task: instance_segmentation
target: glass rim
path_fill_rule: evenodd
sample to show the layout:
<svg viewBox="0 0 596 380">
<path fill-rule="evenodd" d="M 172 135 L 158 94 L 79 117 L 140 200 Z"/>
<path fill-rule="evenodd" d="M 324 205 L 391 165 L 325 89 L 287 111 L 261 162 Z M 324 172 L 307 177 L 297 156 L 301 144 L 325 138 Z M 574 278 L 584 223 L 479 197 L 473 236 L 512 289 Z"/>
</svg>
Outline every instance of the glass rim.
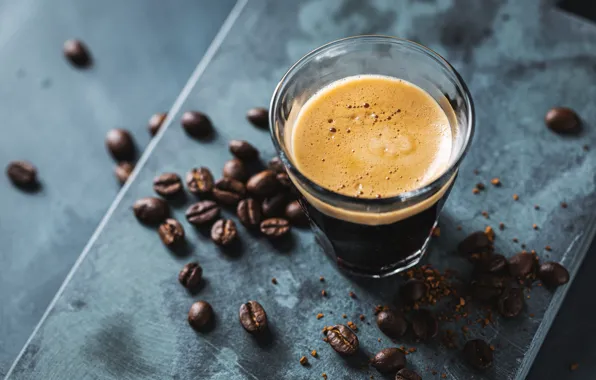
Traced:
<svg viewBox="0 0 596 380">
<path fill-rule="evenodd" d="M 324 196 L 334 197 L 340 201 L 353 203 L 365 206 L 385 206 L 397 203 L 404 203 L 430 192 L 438 187 L 442 187 L 460 165 L 462 160 L 468 151 L 475 131 L 475 108 L 468 87 L 459 73 L 448 61 L 435 51 L 414 41 L 386 35 L 358 35 L 332 41 L 312 50 L 303 56 L 289 68 L 276 86 L 271 99 L 269 109 L 269 129 L 274 146 L 284 164 L 299 181 L 308 185 Z M 449 73 L 453 75 L 457 85 L 461 87 L 467 110 L 467 119 L 468 129 L 465 135 L 463 144 L 455 159 L 442 174 L 429 183 L 421 187 L 386 198 L 362 198 L 343 194 L 327 189 L 312 181 L 296 168 L 292 161 L 287 156 L 286 151 L 279 142 L 275 131 L 276 111 L 280 110 L 279 104 L 281 100 L 281 96 L 295 72 L 314 57 L 336 46 L 354 41 L 372 41 L 403 45 L 424 52 L 447 68 Z"/>
</svg>

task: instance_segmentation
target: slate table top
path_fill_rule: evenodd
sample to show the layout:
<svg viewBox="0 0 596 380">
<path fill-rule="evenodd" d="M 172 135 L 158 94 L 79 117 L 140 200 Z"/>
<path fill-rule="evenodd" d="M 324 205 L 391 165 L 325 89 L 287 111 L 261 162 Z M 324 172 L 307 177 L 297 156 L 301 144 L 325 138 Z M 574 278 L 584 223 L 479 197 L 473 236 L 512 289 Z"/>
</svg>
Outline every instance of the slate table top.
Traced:
<svg viewBox="0 0 596 380">
<path fill-rule="evenodd" d="M 309 50 L 325 42 L 348 35 L 374 33 L 398 35 L 424 43 L 446 57 L 462 73 L 476 101 L 478 128 L 477 136 L 440 222 L 444 232 L 431 249 L 429 261 L 437 265 L 464 265 L 452 256 L 453 248 L 466 233 L 503 220 L 509 227 L 498 236 L 498 247 L 508 256 L 517 249 L 510 240 L 515 235 L 533 249 L 553 245 L 552 259 L 563 261 L 575 274 L 591 240 L 594 211 L 596 161 L 593 152 L 582 150 L 582 145 L 594 146 L 594 88 L 586 85 L 596 80 L 596 28 L 590 23 L 558 11 L 548 2 L 445 0 L 410 2 L 309 1 L 283 2 L 251 0 L 243 8 L 219 49 L 183 102 L 173 107 L 172 122 L 142 159 L 143 165 L 132 183 L 124 189 L 105 224 L 97 234 L 17 362 L 9 379 L 111 378 L 192 378 L 225 379 L 315 378 L 325 371 L 333 378 L 354 378 L 377 373 L 352 367 L 324 346 L 317 334 L 322 326 L 336 322 L 343 311 L 353 319 L 362 312 L 371 320 L 372 306 L 393 298 L 398 280 L 364 281 L 345 277 L 324 257 L 309 231 L 296 230 L 290 240 L 276 246 L 241 231 L 242 247 L 234 252 L 220 252 L 203 234 L 189 229 L 189 257 L 171 255 L 161 246 L 154 231 L 138 225 L 129 208 L 136 198 L 151 194 L 151 179 L 159 172 L 170 170 L 182 173 L 193 166 L 206 165 L 218 173 L 227 157 L 224 146 L 229 139 L 241 137 L 257 144 L 266 158 L 274 154 L 267 135 L 247 126 L 243 114 L 249 107 L 266 104 L 276 83 L 288 66 Z M 449 378 L 524 378 L 568 286 L 552 295 L 541 288 L 527 304 L 537 317 L 475 333 L 495 340 L 507 349 L 497 353 L 495 369 L 485 374 L 470 374 L 439 347 L 419 347 L 419 352 L 408 359 L 422 373 L 430 361 Z M 267 341 L 252 341 L 235 321 L 239 303 L 255 298 L 261 301 L 272 320 L 272 334 Z M 577 138 L 562 138 L 546 131 L 541 120 L 548 107 L 562 103 L 578 110 L 585 121 L 585 132 Z M 204 109 L 214 120 L 218 136 L 205 144 L 188 139 L 178 126 L 179 111 L 191 108 Z M 185 315 L 193 299 L 209 299 L 218 314 L 215 329 L 207 334 L 194 334 L 185 323 Z M 185 294 L 176 282 L 176 274 L 183 262 L 198 258 L 206 269 L 207 284 L 195 298 Z M 478 180 L 472 169 L 479 169 L 483 181 L 498 175 L 504 186 L 474 197 L 470 189 Z M 360 335 L 368 354 L 391 343 L 385 340 L 378 344 L 376 327 L 362 324 Z M 562 373 L 550 353 L 544 353 L 531 377 L 542 378 L 547 362 L 553 373 Z M 298 358 L 316 348 L 321 356 L 305 368 L 298 366 Z M 565 304 L 574 312 L 583 304 L 572 297 Z M 330 292 L 328 301 L 317 298 L 322 285 Z M 579 326 L 574 313 L 562 321 Z M 180 204 L 174 214 L 182 220 L 184 207 Z M 544 347 L 558 346 L 558 334 Z M 492 219 L 484 220 L 479 211 L 488 210 Z M 512 203 L 511 194 L 520 193 L 520 202 Z M 319 311 L 328 314 L 319 322 L 314 317 Z M 346 296 L 349 290 L 357 292 L 357 301 Z M 319 274 L 328 278 L 324 286 L 318 282 Z M 561 200 L 570 203 L 566 210 L 559 208 Z M 584 266 L 580 280 L 590 275 Z M 271 276 L 279 279 L 276 287 L 270 283 Z M 539 232 L 530 229 L 533 222 L 540 226 Z"/>
</svg>

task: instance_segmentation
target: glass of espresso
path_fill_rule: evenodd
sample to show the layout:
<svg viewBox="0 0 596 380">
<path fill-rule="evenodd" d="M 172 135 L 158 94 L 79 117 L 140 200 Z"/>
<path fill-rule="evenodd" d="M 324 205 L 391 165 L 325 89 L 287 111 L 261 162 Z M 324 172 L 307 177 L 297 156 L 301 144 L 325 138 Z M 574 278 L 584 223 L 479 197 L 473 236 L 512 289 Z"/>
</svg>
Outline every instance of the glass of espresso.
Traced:
<svg viewBox="0 0 596 380">
<path fill-rule="evenodd" d="M 334 259 L 340 268 L 354 274 L 372 277 L 383 277 L 400 272 L 418 263 L 424 255 L 441 210 L 453 185 L 458 169 L 471 141 L 474 130 L 474 109 L 468 89 L 455 69 L 443 58 L 431 50 L 414 42 L 385 36 L 358 36 L 332 42 L 309 53 L 292 66 L 279 83 L 272 98 L 269 115 L 273 142 L 299 195 L 300 202 L 324 251 Z"/>
</svg>

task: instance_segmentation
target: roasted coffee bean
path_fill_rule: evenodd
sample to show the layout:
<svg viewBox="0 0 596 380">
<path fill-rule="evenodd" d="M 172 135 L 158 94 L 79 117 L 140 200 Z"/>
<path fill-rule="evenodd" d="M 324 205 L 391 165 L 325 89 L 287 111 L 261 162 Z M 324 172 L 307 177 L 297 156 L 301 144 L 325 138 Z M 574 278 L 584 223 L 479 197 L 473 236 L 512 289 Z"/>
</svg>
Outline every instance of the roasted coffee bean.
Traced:
<svg viewBox="0 0 596 380">
<path fill-rule="evenodd" d="M 338 353 L 342 355 L 351 355 L 355 354 L 358 350 L 359 346 L 359 341 L 355 333 L 348 327 L 344 325 L 339 324 L 328 328 L 325 332 L 328 344 Z"/>
<path fill-rule="evenodd" d="M 510 274 L 515 277 L 525 277 L 532 273 L 535 264 L 535 260 L 533 255 L 529 253 L 519 253 L 510 258 L 508 264 Z"/>
<path fill-rule="evenodd" d="M 477 369 L 482 370 L 489 368 L 492 364 L 493 360 L 493 355 L 492 351 L 489 346 L 485 341 L 478 339 L 467 341 L 463 349 L 463 353 L 466 360 L 471 366 Z"/>
<path fill-rule="evenodd" d="M 186 176 L 186 181 L 188 189 L 190 192 L 196 195 L 205 195 L 211 193 L 214 187 L 214 180 L 212 175 L 209 169 L 204 167 L 200 167 L 198 168 L 194 168 L 189 171 Z"/>
<path fill-rule="evenodd" d="M 492 254 L 477 262 L 477 266 L 478 270 L 482 272 L 489 273 L 499 273 L 504 271 L 507 267 L 507 259 L 503 255 L 497 254 Z"/>
<path fill-rule="evenodd" d="M 71 63 L 73 65 L 80 68 L 88 67 L 92 63 L 92 59 L 88 49 L 82 41 L 74 39 L 64 41 L 63 48 L 63 52 L 65 56 Z"/>
<path fill-rule="evenodd" d="M 271 196 L 275 194 L 279 188 L 279 183 L 276 177 L 275 173 L 269 170 L 265 170 L 251 177 L 248 181 L 246 187 L 250 193 L 260 197 L 267 197 Z"/>
<path fill-rule="evenodd" d="M 377 324 L 380 330 L 386 335 L 391 338 L 396 339 L 402 337 L 405 333 L 407 329 L 408 324 L 402 312 L 394 310 L 381 310 L 377 315 Z"/>
<path fill-rule="evenodd" d="M 226 162 L 223 168 L 223 176 L 225 177 L 232 178 L 241 182 L 245 182 L 247 180 L 249 175 L 244 163 L 238 159 L 233 159 Z"/>
<path fill-rule="evenodd" d="M 174 196 L 178 194 L 182 191 L 183 187 L 182 182 L 179 176 L 175 173 L 164 173 L 154 178 L 153 183 L 153 188 L 156 193 L 162 196 L 166 197 L 170 197 Z"/>
<path fill-rule="evenodd" d="M 422 380 L 422 378 L 419 374 L 412 370 L 405 368 L 402 369 L 397 372 L 395 379 L 396 380 Z"/>
<path fill-rule="evenodd" d="M 251 228 L 255 228 L 259 226 L 261 221 L 261 207 L 259 203 L 255 200 L 251 198 L 247 198 L 240 201 L 237 207 L 237 215 L 241 223 L 246 227 Z"/>
<path fill-rule="evenodd" d="M 215 220 L 219 216 L 220 210 L 219 206 L 214 202 L 209 200 L 205 200 L 196 203 L 190 206 L 186 211 L 185 215 L 188 222 L 194 225 L 198 226 L 207 224 Z"/>
<path fill-rule="evenodd" d="M 307 226 L 309 222 L 308 218 L 300 205 L 299 201 L 291 201 L 286 207 L 285 212 L 285 216 L 289 221 L 292 225 L 301 227 Z"/>
<path fill-rule="evenodd" d="M 294 186 L 293 185 L 287 173 L 283 172 L 285 173 L 277 173 L 276 176 L 277 181 L 278 179 L 279 184 L 285 188 L 291 188 Z"/>
<path fill-rule="evenodd" d="M 569 274 L 566 268 L 560 264 L 555 262 L 546 262 L 539 266 L 538 272 L 538 276 L 543 283 L 548 286 L 553 288 L 567 283 L 569 280 Z"/>
<path fill-rule="evenodd" d="M 523 309 L 524 305 L 524 298 L 523 289 L 516 287 L 509 287 L 504 289 L 497 302 L 497 307 L 500 313 L 503 317 L 510 318 L 515 317 L 520 314 Z"/>
<path fill-rule="evenodd" d="M 243 183 L 232 178 L 222 178 L 216 182 L 213 191 L 213 195 L 216 200 L 221 203 L 225 205 L 231 206 L 235 206 L 241 199 L 245 198 L 246 194 L 246 188 Z"/>
<path fill-rule="evenodd" d="M 203 269 L 198 262 L 192 262 L 185 265 L 181 270 L 178 277 L 179 283 L 189 290 L 192 291 L 196 290 L 202 282 Z"/>
<path fill-rule="evenodd" d="M 37 169 L 30 163 L 26 161 L 14 161 L 10 162 L 6 169 L 7 175 L 13 184 L 19 187 L 24 188 L 34 186 L 37 182 Z"/>
<path fill-rule="evenodd" d="M 233 140 L 229 142 L 229 149 L 231 153 L 239 159 L 244 160 L 253 160 L 257 158 L 259 154 L 258 150 L 252 145 L 246 141 L 242 140 Z"/>
<path fill-rule="evenodd" d="M 247 119 L 255 126 L 266 130 L 269 126 L 268 117 L 268 113 L 267 109 L 261 108 L 251 108 L 247 113 Z"/>
<path fill-rule="evenodd" d="M 458 244 L 458 251 L 463 255 L 468 257 L 474 254 L 489 252 L 491 248 L 492 244 L 485 233 L 482 231 L 478 231 L 473 233 L 468 236 L 462 241 Z"/>
<path fill-rule="evenodd" d="M 284 173 L 286 172 L 283 163 L 280 158 L 276 156 L 277 157 L 272 158 L 268 163 L 268 169 L 276 173 Z"/>
<path fill-rule="evenodd" d="M 578 133 L 581 128 L 581 122 L 579 117 L 576 112 L 568 108 L 562 107 L 555 107 L 547 112 L 545 118 L 545 122 L 548 128 L 557 133 L 564 134 L 571 134 Z"/>
<path fill-rule="evenodd" d="M 284 193 L 278 193 L 272 197 L 264 199 L 262 203 L 262 214 L 264 218 L 270 218 L 274 217 L 283 216 L 285 211 L 285 208 L 288 202 L 288 195 Z"/>
<path fill-rule="evenodd" d="M 266 313 L 262 306 L 256 301 L 249 301 L 246 303 L 242 304 L 239 310 L 239 318 L 240 322 L 245 330 L 250 333 L 253 334 L 262 332 L 266 330 L 268 325 L 268 322 Z"/>
<path fill-rule="evenodd" d="M 237 236 L 237 231 L 236 226 L 233 220 L 220 219 L 213 224 L 211 231 L 211 237 L 214 242 L 219 245 L 224 246 L 231 244 L 235 240 Z"/>
<path fill-rule="evenodd" d="M 416 339 L 424 341 L 431 339 L 437 336 L 438 332 L 438 322 L 433 313 L 428 310 L 422 309 L 415 311 L 412 317 L 412 322 L 411 320 L 413 334 Z"/>
<path fill-rule="evenodd" d="M 169 216 L 170 212 L 168 204 L 163 199 L 151 197 L 146 197 L 136 201 L 133 206 L 133 210 L 135 215 L 139 221 L 145 224 L 157 224 L 162 222 Z"/>
<path fill-rule="evenodd" d="M 163 243 L 168 246 L 172 246 L 181 243 L 184 239 L 185 234 L 184 229 L 180 223 L 176 220 L 171 218 L 167 218 L 165 222 L 160 225 L 158 231 L 160 237 Z"/>
<path fill-rule="evenodd" d="M 207 136 L 211 134 L 213 128 L 210 119 L 204 114 L 200 112 L 194 111 L 186 111 L 182 116 L 181 120 L 181 124 L 186 133 L 192 137 L 197 138 L 202 138 Z"/>
<path fill-rule="evenodd" d="M 495 275 L 491 274 L 483 274 L 472 280 L 471 285 L 471 291 L 472 295 L 475 299 L 483 301 L 487 301 L 495 297 L 498 297 L 502 292 L 504 288 L 508 286 L 509 279 L 505 277 Z"/>
<path fill-rule="evenodd" d="M 148 125 L 148 129 L 151 136 L 155 136 L 161 127 L 164 121 L 167 116 L 167 113 L 155 113 L 149 120 Z"/>
<path fill-rule="evenodd" d="M 132 163 L 125 161 L 119 163 L 118 164 L 115 168 L 115 174 L 120 184 L 124 184 L 128 179 L 130 175 L 134 169 L 134 165 Z"/>
<path fill-rule="evenodd" d="M 260 229 L 263 234 L 271 238 L 278 238 L 286 235 L 290 230 L 290 225 L 288 221 L 282 218 L 271 218 L 265 220 L 261 222 Z"/>
<path fill-rule="evenodd" d="M 108 132 L 106 139 L 106 146 L 109 151 L 114 158 L 119 161 L 125 161 L 134 159 L 135 153 L 135 148 L 133 139 L 130 133 L 123 129 L 113 129 Z"/>
<path fill-rule="evenodd" d="M 386 373 L 395 372 L 405 367 L 406 365 L 406 357 L 404 353 L 401 349 L 397 348 L 387 348 L 378 352 L 371 360 L 371 365 L 381 372 Z"/>
<path fill-rule="evenodd" d="M 421 280 L 412 278 L 407 281 L 406 283 L 401 286 L 400 290 L 400 294 L 402 298 L 407 302 L 413 303 L 418 301 L 423 298 L 426 294 L 427 290 L 425 283 Z"/>
<path fill-rule="evenodd" d="M 189 311 L 188 316 L 188 321 L 191 326 L 195 329 L 199 330 L 203 328 L 210 322 L 213 317 L 213 310 L 210 304 L 205 301 L 198 301 L 192 305 Z"/>
</svg>

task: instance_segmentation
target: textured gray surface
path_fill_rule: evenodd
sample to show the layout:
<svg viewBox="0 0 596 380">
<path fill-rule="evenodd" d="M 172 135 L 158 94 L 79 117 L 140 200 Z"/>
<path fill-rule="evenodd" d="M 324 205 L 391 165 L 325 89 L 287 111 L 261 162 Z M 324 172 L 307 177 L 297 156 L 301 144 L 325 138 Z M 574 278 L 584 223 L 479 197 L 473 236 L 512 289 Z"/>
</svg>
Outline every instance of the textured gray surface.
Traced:
<svg viewBox="0 0 596 380">
<path fill-rule="evenodd" d="M 162 2 L 153 0 L 119 1 L 58 0 L 54 1 L 0 0 L 0 111 L 2 115 L 0 146 L 0 237 L 0 375 L 4 374 L 20 350 L 119 189 L 113 173 L 114 163 L 105 150 L 103 143 L 106 132 L 115 126 L 131 129 L 141 151 L 151 139 L 146 129 L 147 120 L 154 112 L 165 111 L 170 107 L 233 5 L 235 0 Z M 23 193 L 13 188 L 4 175 L 4 167 L 13 159 L 29 159 L 38 167 L 43 188 L 38 194 Z M 95 58 L 95 65 L 89 70 L 80 71 L 71 67 L 62 56 L 62 43 L 72 37 L 85 40 Z"/>
<path fill-rule="evenodd" d="M 267 103 L 274 86 L 287 67 L 308 50 L 330 40 L 352 34 L 379 32 L 412 38 L 444 54 L 463 75 L 475 99 L 478 116 L 478 133 L 442 218 L 443 236 L 433 245 L 429 260 L 440 266 L 465 266 L 450 253 L 465 233 L 504 221 L 508 228 L 498 234 L 497 248 L 507 256 L 520 248 L 510 241 L 515 236 L 537 251 L 549 243 L 553 248 L 550 258 L 561 261 L 575 272 L 586 249 L 596 200 L 595 187 L 596 158 L 593 152 L 583 152 L 582 144 L 594 146 L 595 88 L 585 86 L 596 81 L 596 29 L 590 24 L 555 11 L 544 2 L 442 0 L 395 4 L 390 1 L 337 1 L 265 2 L 251 0 L 181 109 L 200 108 L 213 118 L 219 135 L 211 143 L 201 143 L 188 139 L 179 128 L 177 116 L 144 166 L 19 361 L 11 379 L 115 378 L 122 379 L 177 378 L 239 379 L 316 378 L 326 371 L 330 379 L 363 377 L 377 372 L 359 369 L 353 362 L 340 360 L 320 339 L 321 327 L 340 321 L 342 312 L 354 320 L 362 312 L 371 321 L 373 305 L 392 301 L 398 280 L 355 281 L 339 274 L 321 253 L 308 231 L 295 231 L 291 240 L 276 246 L 241 231 L 242 247 L 232 252 L 221 252 L 200 233 L 188 228 L 191 257 L 183 258 L 170 254 L 160 244 L 155 232 L 138 225 L 129 208 L 136 198 L 151 194 L 151 177 L 166 169 L 183 173 L 192 166 L 206 165 L 218 173 L 228 156 L 223 146 L 230 138 L 245 138 L 261 147 L 265 159 L 274 154 L 267 135 L 246 125 L 243 112 L 251 106 Z M 498 321 L 494 327 L 472 329 L 472 336 L 484 336 L 497 346 L 496 368 L 484 374 L 472 374 L 457 360 L 458 354 L 436 345 L 415 345 L 419 350 L 407 359 L 429 379 L 431 367 L 453 379 L 522 379 L 568 286 L 552 296 L 545 289 L 534 289 L 527 310 L 535 315 L 514 321 Z M 586 132 L 577 138 L 562 138 L 547 131 L 541 121 L 546 110 L 557 103 L 576 108 L 586 121 Z M 236 322 L 238 305 L 251 298 L 261 301 L 272 321 L 272 336 L 266 341 L 253 340 Z M 193 299 L 206 299 L 213 304 L 218 318 L 214 331 L 197 335 L 186 324 L 185 315 Z M 193 258 L 199 259 L 204 267 L 208 283 L 195 298 L 185 293 L 175 279 L 181 264 Z M 392 344 L 374 327 L 358 322 L 363 350 L 367 355 Z M 499 175 L 504 187 L 473 196 L 470 188 L 480 179 L 487 181 Z M 319 351 L 320 359 L 310 359 L 311 366 L 303 368 L 296 361 L 312 349 Z M 318 295 L 323 287 L 330 293 L 326 300 Z M 563 199 L 571 205 L 565 211 L 558 206 Z M 479 215 L 485 209 L 492 215 L 488 221 Z M 359 299 L 348 298 L 347 291 L 354 290 Z M 184 208 L 179 206 L 174 213 L 181 219 Z M 512 193 L 520 194 L 520 202 L 511 201 Z M 322 285 L 317 279 L 322 273 L 328 280 Z M 319 321 L 314 318 L 319 311 L 327 315 Z M 278 286 L 270 284 L 270 277 L 278 278 Z M 531 223 L 538 223 L 540 230 L 532 231 Z M 482 173 L 477 177 L 471 173 L 475 167 Z M 456 231 L 455 224 L 463 225 L 463 231 Z"/>
</svg>

